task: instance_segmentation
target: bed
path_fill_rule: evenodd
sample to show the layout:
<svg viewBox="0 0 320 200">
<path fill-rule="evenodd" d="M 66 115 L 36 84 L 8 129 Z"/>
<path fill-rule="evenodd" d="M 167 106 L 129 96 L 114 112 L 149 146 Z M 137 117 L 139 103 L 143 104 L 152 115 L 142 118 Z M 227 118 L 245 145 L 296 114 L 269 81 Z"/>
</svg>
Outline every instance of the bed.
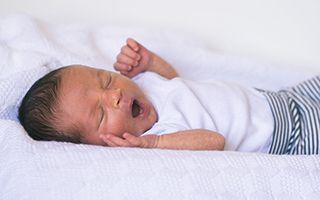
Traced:
<svg viewBox="0 0 320 200">
<path fill-rule="evenodd" d="M 216 79 L 234 81 L 249 86 L 273 90 L 288 86 L 315 75 L 315 71 L 301 68 L 293 70 L 289 66 L 279 65 L 243 57 L 224 54 L 208 49 L 203 41 L 195 37 L 180 35 L 174 32 L 112 26 L 90 26 L 86 24 L 54 24 L 39 20 L 27 15 L 13 15 L 0 18 L 0 95 L 0 199 L 161 199 L 320 199 L 320 159 L 319 155 L 305 156 L 270 155 L 257 153 L 198 151 L 183 151 L 129 148 L 112 148 L 89 145 L 52 142 L 36 142 L 29 138 L 17 120 L 17 107 L 24 94 L 34 81 L 49 71 L 64 65 L 79 63 L 112 70 L 112 65 L 119 50 L 128 36 L 135 38 L 176 66 L 178 73 L 183 77 L 196 80 L 200 79 L 205 80 Z"/>
</svg>

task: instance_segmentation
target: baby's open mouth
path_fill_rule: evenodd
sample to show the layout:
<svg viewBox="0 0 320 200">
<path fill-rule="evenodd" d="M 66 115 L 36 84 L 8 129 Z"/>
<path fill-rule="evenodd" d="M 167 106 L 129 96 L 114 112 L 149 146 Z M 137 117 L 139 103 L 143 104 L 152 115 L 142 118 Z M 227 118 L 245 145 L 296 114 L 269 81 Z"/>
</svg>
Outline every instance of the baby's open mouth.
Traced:
<svg viewBox="0 0 320 200">
<path fill-rule="evenodd" d="M 132 104 L 132 117 L 134 118 L 138 116 L 143 112 L 143 110 L 140 106 L 138 101 L 135 99 Z"/>
</svg>

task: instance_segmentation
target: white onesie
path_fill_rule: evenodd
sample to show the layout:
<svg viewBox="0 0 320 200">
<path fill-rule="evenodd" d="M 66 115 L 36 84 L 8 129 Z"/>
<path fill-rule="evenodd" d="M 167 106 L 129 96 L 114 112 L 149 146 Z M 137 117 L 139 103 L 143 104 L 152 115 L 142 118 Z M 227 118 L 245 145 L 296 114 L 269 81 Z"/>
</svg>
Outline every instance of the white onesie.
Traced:
<svg viewBox="0 0 320 200">
<path fill-rule="evenodd" d="M 271 139 L 274 127 L 274 122 L 270 107 L 265 96 L 255 89 L 248 88 L 235 84 L 218 81 L 202 82 L 191 81 L 180 78 L 176 78 L 169 80 L 157 74 L 150 72 L 146 72 L 138 75 L 133 79 L 145 93 L 157 111 L 158 116 L 158 120 L 151 129 L 143 134 L 156 134 L 158 135 L 172 133 L 178 131 L 201 128 L 215 131 L 221 134 L 225 137 L 225 150 L 252 152 L 262 152 L 267 153 L 271 143 Z"/>
</svg>

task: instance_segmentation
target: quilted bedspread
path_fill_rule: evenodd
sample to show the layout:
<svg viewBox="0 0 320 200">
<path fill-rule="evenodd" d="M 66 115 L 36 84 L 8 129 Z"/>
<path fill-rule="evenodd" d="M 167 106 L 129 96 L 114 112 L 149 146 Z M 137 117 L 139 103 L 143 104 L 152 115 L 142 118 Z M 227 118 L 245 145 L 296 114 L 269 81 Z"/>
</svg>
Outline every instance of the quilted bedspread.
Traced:
<svg viewBox="0 0 320 200">
<path fill-rule="evenodd" d="M 226 55 L 208 49 L 202 41 L 168 32 L 105 26 L 93 26 L 78 24 L 51 24 L 34 19 L 29 16 L 19 15 L 0 18 L 0 169 L 0 200 L 33 199 L 136 199 L 255 199 L 320 199 L 320 159 L 319 155 L 305 156 L 280 156 L 256 153 L 200 151 L 183 151 L 129 148 L 112 148 L 89 145 L 77 145 L 68 143 L 48 142 L 37 142 L 29 138 L 17 120 L 17 107 L 26 91 L 34 81 L 48 71 L 63 65 L 79 63 L 107 69 L 111 69 L 116 55 L 127 37 L 133 37 L 168 60 L 175 66 L 182 77 L 193 79 L 222 79 L 236 81 L 246 85 L 268 89 L 275 89 L 293 84 L 318 72 L 305 71 L 298 67 L 276 65 L 241 57 Z"/>
</svg>

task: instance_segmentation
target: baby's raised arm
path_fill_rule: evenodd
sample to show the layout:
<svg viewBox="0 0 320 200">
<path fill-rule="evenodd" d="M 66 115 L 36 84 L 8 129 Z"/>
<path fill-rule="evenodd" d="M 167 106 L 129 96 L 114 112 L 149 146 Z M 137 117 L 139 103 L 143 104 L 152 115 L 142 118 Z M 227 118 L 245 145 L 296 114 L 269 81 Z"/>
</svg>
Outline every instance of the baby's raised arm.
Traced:
<svg viewBox="0 0 320 200">
<path fill-rule="evenodd" d="M 155 135 L 149 135 L 137 137 L 131 134 L 127 133 L 123 134 L 123 138 L 112 135 L 102 135 L 101 137 L 106 144 L 110 146 L 117 147 L 117 146 L 124 147 L 130 147 L 153 148 L 169 149 L 178 150 L 224 150 L 225 138 L 220 134 L 209 130 L 203 129 L 194 129 L 192 130 L 180 131 L 175 133 L 167 134 L 159 136 Z"/>
<path fill-rule="evenodd" d="M 168 63 L 160 57 L 154 53 L 150 51 L 140 44 L 134 40 L 130 38 L 128 38 L 125 45 L 121 49 L 120 53 L 118 55 L 114 64 L 114 68 L 122 74 L 130 78 L 142 72 L 147 71 L 151 71 L 157 73 L 162 76 L 166 77 L 167 79 L 171 79 L 178 76 L 174 68 Z"/>
</svg>

